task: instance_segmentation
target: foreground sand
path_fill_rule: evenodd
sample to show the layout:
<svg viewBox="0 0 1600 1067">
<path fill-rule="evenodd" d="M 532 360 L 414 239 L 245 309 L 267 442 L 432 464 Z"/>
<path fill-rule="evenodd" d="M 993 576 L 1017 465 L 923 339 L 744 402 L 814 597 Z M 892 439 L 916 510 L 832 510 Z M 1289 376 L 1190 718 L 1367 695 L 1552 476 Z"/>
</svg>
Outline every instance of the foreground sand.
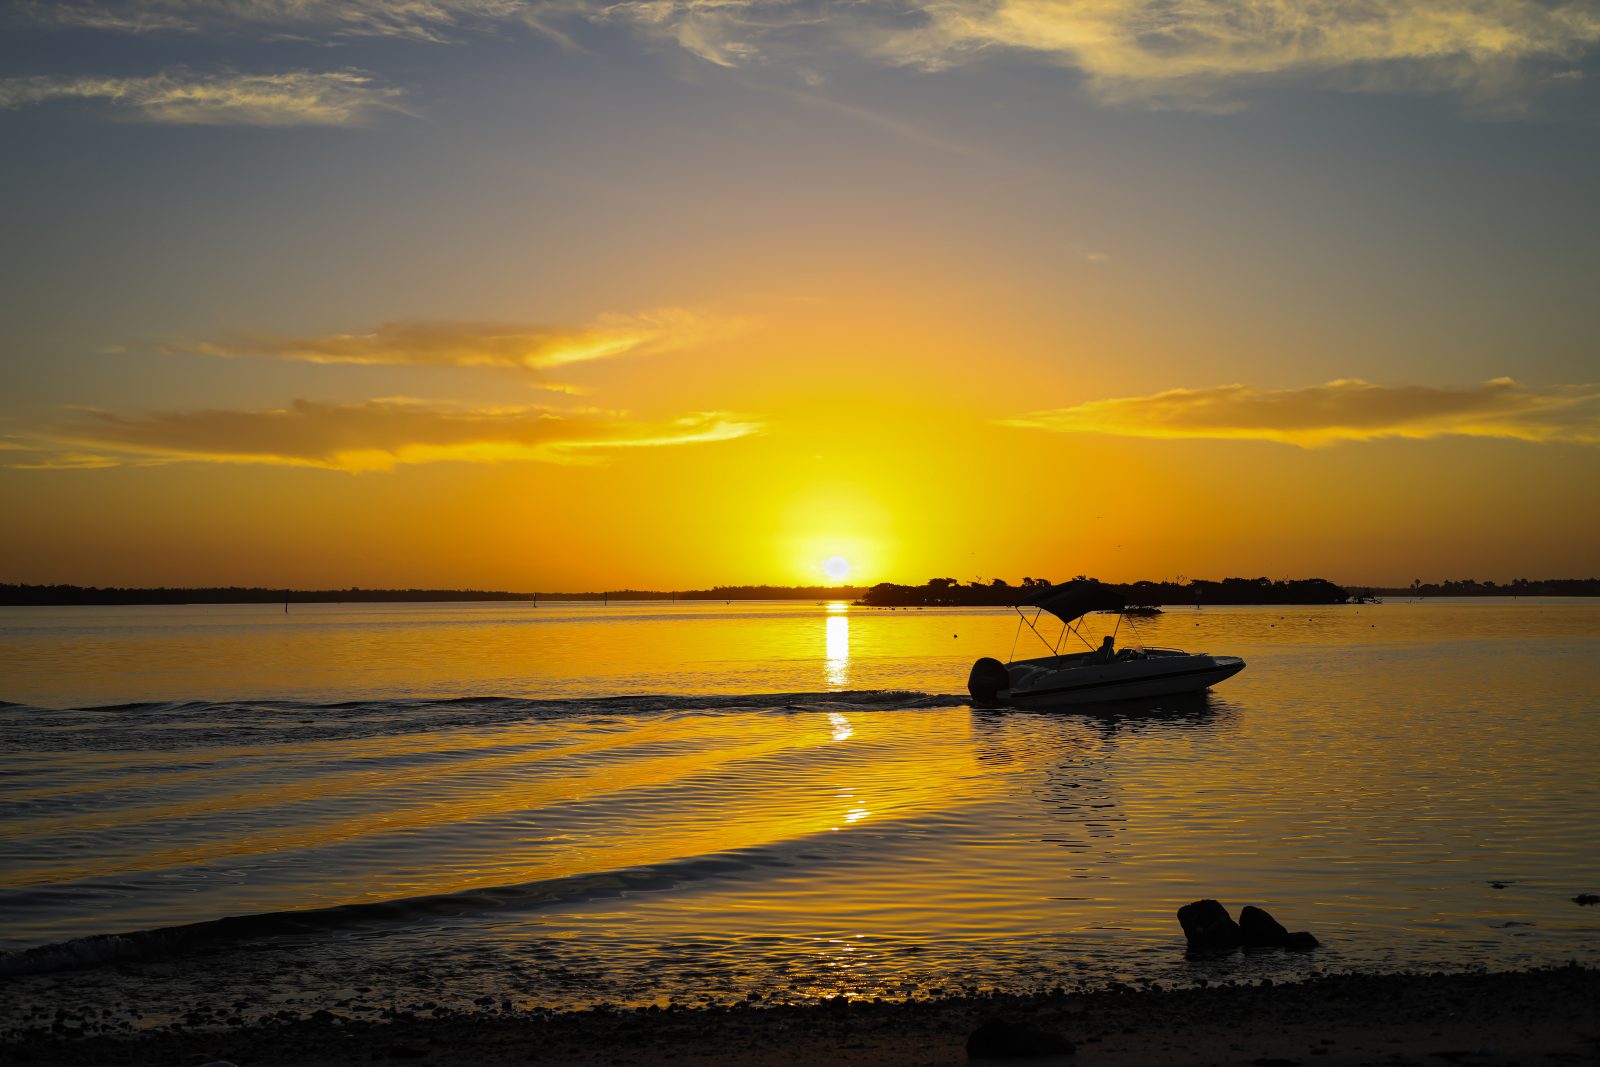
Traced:
<svg viewBox="0 0 1600 1067">
<path fill-rule="evenodd" d="M 1507 974 L 1436 976 L 1330 976 L 1291 985 L 1134 992 L 1130 989 L 1036 997 L 983 997 L 909 1003 L 833 1004 L 805 1007 L 575 1012 L 551 1015 L 457 1015 L 376 1023 L 348 1022 L 329 1015 L 226 1031 L 153 1033 L 134 1037 L 64 1041 L 39 1035 L 0 1046 L 0 1061 L 21 1064 L 200 1064 L 219 1057 L 244 1067 L 295 1065 L 405 1064 L 409 1067 L 516 1064 L 833 1065 L 956 1065 L 968 1062 L 965 1039 L 980 1022 L 998 1017 L 1059 1033 L 1077 1043 L 1076 1055 L 1008 1062 L 1072 1063 L 1082 1067 L 1236 1064 L 1252 1067 L 1332 1067 L 1340 1065 L 1600 1064 L 1600 971 L 1571 967 Z"/>
</svg>

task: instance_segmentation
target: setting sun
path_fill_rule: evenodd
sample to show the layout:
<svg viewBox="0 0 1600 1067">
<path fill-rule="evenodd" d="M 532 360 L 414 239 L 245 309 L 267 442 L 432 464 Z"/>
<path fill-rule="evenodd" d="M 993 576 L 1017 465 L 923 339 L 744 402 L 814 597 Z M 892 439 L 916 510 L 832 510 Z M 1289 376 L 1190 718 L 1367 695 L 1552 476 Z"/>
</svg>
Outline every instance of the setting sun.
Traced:
<svg viewBox="0 0 1600 1067">
<path fill-rule="evenodd" d="M 1258 1064 L 1478 1061 L 1600 1064 L 1582 1006 L 1600 995 L 1600 791 L 1600 364 L 1592 293 L 1600 282 L 1600 0 L 104 0 L 0 0 L 0 502 L 0 776 L 22 803 L 0 804 L 0 1045 L 16 1063 L 428 1064 L 967 1063 L 1023 1056 L 1102 1067 L 1159 1059 Z"/>
</svg>

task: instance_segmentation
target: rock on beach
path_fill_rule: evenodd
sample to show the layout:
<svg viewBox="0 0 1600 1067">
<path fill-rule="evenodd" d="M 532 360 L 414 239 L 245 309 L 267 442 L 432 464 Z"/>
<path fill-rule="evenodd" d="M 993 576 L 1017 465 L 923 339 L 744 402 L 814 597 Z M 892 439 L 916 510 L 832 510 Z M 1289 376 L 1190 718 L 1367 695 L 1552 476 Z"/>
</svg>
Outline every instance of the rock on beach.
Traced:
<svg viewBox="0 0 1600 1067">
<path fill-rule="evenodd" d="M 1235 923 L 1223 905 L 1212 899 L 1205 899 L 1180 907 L 1177 915 L 1186 937 L 1188 951 L 1192 954 L 1212 954 L 1230 951 L 1241 946 L 1247 948 L 1284 948 L 1304 950 L 1318 947 L 1319 941 L 1307 931 L 1290 932 L 1262 908 L 1248 905 L 1241 910 L 1239 922 Z"/>
<path fill-rule="evenodd" d="M 1319 941 L 1307 931 L 1290 932 L 1267 912 L 1259 907 L 1248 905 L 1241 910 L 1239 922 L 1244 947 L 1279 947 L 1300 950 L 1318 947 Z"/>
<path fill-rule="evenodd" d="M 995 1018 L 985 1021 L 968 1038 L 965 1046 L 968 1057 L 973 1060 L 1023 1058 L 1073 1054 L 1075 1048 L 1074 1043 L 1062 1035 L 1012 1020 Z"/>
<path fill-rule="evenodd" d="M 257 1023 L 204 1034 L 187 1029 L 69 1037 L 42 1029 L 0 1035 L 0 1060 L 30 1067 L 78 1067 L 100 1063 L 123 1067 L 177 1067 L 220 1057 L 244 1067 L 349 1067 L 353 1064 L 452 1067 L 670 1067 L 924 1067 L 962 1063 L 964 1044 L 976 1053 L 991 1049 L 969 1043 L 984 1020 L 1019 1020 L 1025 1029 L 1073 1035 L 1082 1067 L 1250 1067 L 1263 1061 L 1295 1061 L 1307 1067 L 1365 1065 L 1574 1067 L 1595 1062 L 1594 1019 L 1600 1018 L 1600 970 L 1571 966 L 1508 974 L 1390 975 L 1325 975 L 1300 982 L 1136 992 L 1121 990 L 1041 994 L 1016 993 L 912 1002 L 856 1003 L 846 1012 L 830 1004 L 554 1012 L 412 1014 L 331 1026 L 304 1018 Z M 1038 1064 L 1064 1063 L 1065 1053 L 1045 1052 Z M 999 1054 L 992 1060 L 1026 1062 L 1024 1057 Z"/>
<path fill-rule="evenodd" d="M 1241 928 L 1218 901 L 1209 898 L 1190 903 L 1179 908 L 1177 915 L 1186 937 L 1189 951 L 1196 953 L 1211 953 L 1231 951 L 1242 944 Z"/>
<path fill-rule="evenodd" d="M 1241 940 L 1244 947 L 1274 947 L 1280 945 L 1289 935 L 1289 931 L 1263 909 L 1247 904 L 1240 912 L 1238 923 L 1241 931 Z"/>
</svg>

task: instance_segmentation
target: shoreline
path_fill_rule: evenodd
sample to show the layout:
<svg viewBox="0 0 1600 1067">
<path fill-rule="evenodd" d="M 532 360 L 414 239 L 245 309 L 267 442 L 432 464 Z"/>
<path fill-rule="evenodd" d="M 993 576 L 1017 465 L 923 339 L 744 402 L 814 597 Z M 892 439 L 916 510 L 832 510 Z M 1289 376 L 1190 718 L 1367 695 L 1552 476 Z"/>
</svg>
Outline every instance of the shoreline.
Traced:
<svg viewBox="0 0 1600 1067">
<path fill-rule="evenodd" d="M 859 607 L 1012 607 L 1030 603 L 1029 597 L 1050 586 L 1045 579 L 1024 578 L 1015 587 L 1001 579 L 962 583 L 946 577 L 917 586 L 885 581 L 870 585 L 835 583 L 803 585 L 748 584 L 669 589 L 622 588 L 560 591 L 401 587 L 377 588 L 355 586 L 315 589 L 274 586 L 105 587 L 58 583 L 0 582 L 0 607 L 230 606 L 308 604 L 448 604 L 481 603 L 577 604 L 848 601 Z M 1359 605 L 1381 602 L 1382 597 L 1404 600 L 1600 598 L 1600 578 L 1519 579 L 1507 584 L 1471 580 L 1401 586 L 1343 585 L 1321 578 L 1267 580 L 1231 577 L 1217 580 L 1103 582 L 1079 577 L 1065 585 L 1087 584 L 1115 592 L 1129 605 L 1174 607 L 1215 606 L 1289 607 Z"/>
<path fill-rule="evenodd" d="M 1077 1045 L 1075 1054 L 1038 1057 L 1028 1061 L 1099 1067 L 1233 1065 L 1244 1067 L 1333 1067 L 1350 1064 L 1441 1065 L 1600 1063 L 1600 969 L 1569 965 L 1524 971 L 1457 974 L 1335 974 L 1292 983 L 1245 983 L 1170 990 L 1119 985 L 1090 992 L 976 995 L 933 1000 L 832 1002 L 773 1008 L 750 1002 L 727 1007 L 609 1009 L 556 1012 L 399 1014 L 383 1021 L 355 1021 L 321 1008 L 295 1018 L 220 1029 L 181 1026 L 123 1036 L 71 1036 L 63 1019 L 48 1028 L 9 1033 L 0 1043 L 0 1055 L 16 1064 L 202 1064 L 218 1058 L 243 1067 L 404 1064 L 419 1067 L 551 1063 L 590 1067 L 606 1064 L 686 1064 L 788 1067 L 869 1064 L 885 1067 L 938 1067 L 968 1063 L 966 1039 L 980 1024 L 997 1019 L 1058 1035 Z"/>
</svg>

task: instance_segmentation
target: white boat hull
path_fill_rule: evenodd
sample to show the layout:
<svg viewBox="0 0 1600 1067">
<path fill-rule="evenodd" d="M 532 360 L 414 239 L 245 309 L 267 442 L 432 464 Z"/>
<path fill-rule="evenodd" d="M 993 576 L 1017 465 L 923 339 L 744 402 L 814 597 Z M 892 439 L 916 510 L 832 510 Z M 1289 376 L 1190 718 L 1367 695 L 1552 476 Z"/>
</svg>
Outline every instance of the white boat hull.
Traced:
<svg viewBox="0 0 1600 1067">
<path fill-rule="evenodd" d="M 1164 652 L 1133 659 L 1120 659 L 1109 663 L 1087 662 L 1084 656 L 1056 657 L 1015 663 L 1005 667 L 1012 685 L 995 693 L 995 702 L 1020 708 L 1041 709 L 1103 703 L 1110 701 L 1156 697 L 1202 691 L 1238 673 L 1246 665 L 1240 657 Z"/>
</svg>

